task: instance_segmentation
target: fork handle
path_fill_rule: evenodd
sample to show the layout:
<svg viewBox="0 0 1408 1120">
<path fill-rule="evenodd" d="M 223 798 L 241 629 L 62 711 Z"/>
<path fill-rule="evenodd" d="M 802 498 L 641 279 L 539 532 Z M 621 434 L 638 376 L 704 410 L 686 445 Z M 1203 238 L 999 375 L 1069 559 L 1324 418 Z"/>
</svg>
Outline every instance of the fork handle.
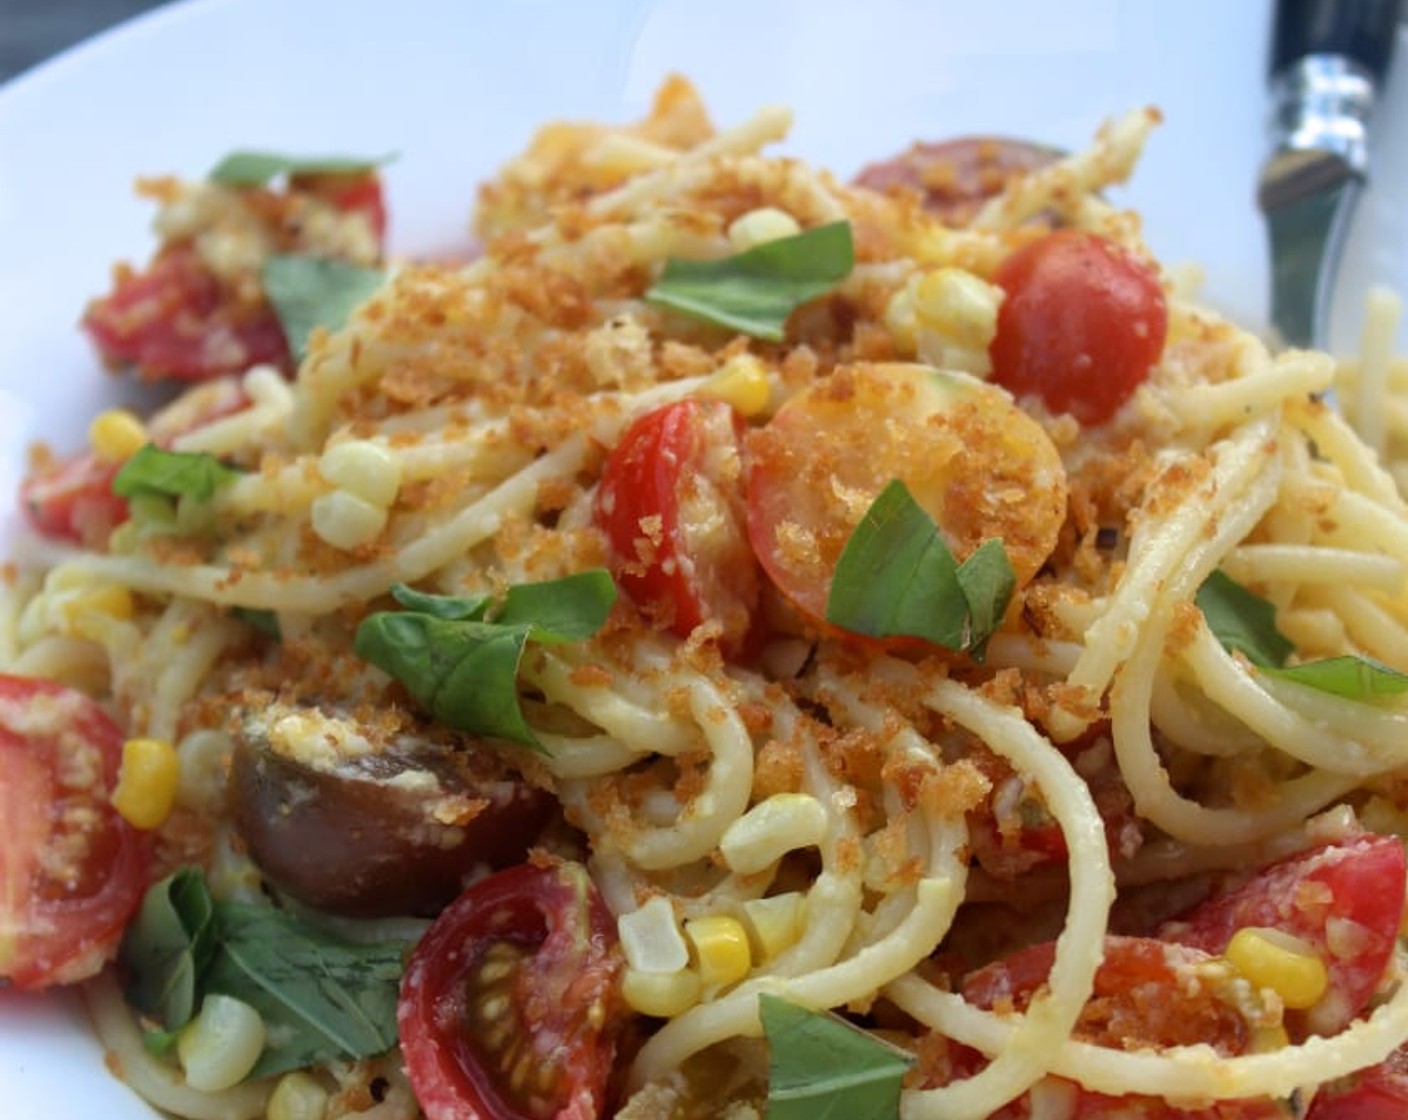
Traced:
<svg viewBox="0 0 1408 1120">
<path fill-rule="evenodd" d="M 1276 76 L 1306 56 L 1320 54 L 1341 56 L 1362 67 L 1373 81 L 1382 82 L 1387 73 L 1404 8 L 1403 0 L 1277 0 L 1272 54 L 1271 75 Z"/>
</svg>

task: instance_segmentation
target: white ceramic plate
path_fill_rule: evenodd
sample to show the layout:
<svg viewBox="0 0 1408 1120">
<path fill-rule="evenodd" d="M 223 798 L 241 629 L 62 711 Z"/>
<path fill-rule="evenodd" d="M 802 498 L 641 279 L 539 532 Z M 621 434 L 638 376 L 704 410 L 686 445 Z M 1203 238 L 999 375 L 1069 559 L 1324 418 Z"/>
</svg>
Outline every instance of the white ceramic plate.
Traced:
<svg viewBox="0 0 1408 1120">
<path fill-rule="evenodd" d="M 400 152 L 387 174 L 395 250 L 416 254 L 461 241 L 476 183 L 519 147 L 535 125 L 557 115 L 616 120 L 641 114 L 661 76 L 676 69 L 697 80 L 719 122 L 734 123 L 764 101 L 787 101 L 798 111 L 790 150 L 847 174 L 918 139 L 974 132 L 1024 135 L 1065 146 L 1080 146 L 1105 116 L 1136 104 L 1157 103 L 1167 117 L 1133 183 L 1114 199 L 1144 212 L 1148 239 L 1165 262 L 1197 261 L 1206 270 L 1209 299 L 1254 326 L 1265 321 L 1266 249 L 1251 195 L 1265 136 L 1268 3 L 1192 0 L 1173 7 L 1130 0 L 994 0 L 981 6 L 958 0 L 612 0 L 575 4 L 528 0 L 492 4 L 455 0 L 206 0 L 173 5 L 108 34 L 0 89 L 0 543 L 14 523 L 13 495 L 28 440 L 76 446 L 93 411 L 130 390 L 101 372 L 74 325 L 86 298 L 104 289 L 111 261 L 146 257 L 150 212 L 128 190 L 137 173 L 203 174 L 223 152 L 242 145 L 298 151 Z M 150 1119 L 150 1112 L 107 1073 L 79 1012 L 66 1000 L 0 993 L 0 1078 L 7 1117 Z M 1408 127 L 1385 127 L 1374 184 L 1361 204 L 1335 304 L 1332 343 L 1353 347 L 1364 290 L 1373 281 L 1408 288 Z M 1408 120 L 1407 63 L 1387 90 L 1384 118 Z"/>
</svg>

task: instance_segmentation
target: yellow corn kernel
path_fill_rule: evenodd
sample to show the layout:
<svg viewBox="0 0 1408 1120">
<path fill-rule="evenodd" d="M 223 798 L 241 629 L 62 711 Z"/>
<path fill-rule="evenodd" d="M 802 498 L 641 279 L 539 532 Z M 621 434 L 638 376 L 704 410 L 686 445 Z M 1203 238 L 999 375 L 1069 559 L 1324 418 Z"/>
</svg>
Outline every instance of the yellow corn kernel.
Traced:
<svg viewBox="0 0 1408 1120">
<path fill-rule="evenodd" d="M 686 921 L 685 934 L 694 952 L 701 983 L 704 987 L 728 986 L 745 977 L 752 967 L 751 950 L 747 934 L 741 922 L 729 915 L 711 915 Z"/>
<path fill-rule="evenodd" d="M 111 463 L 124 462 L 149 442 L 149 436 L 143 422 L 129 410 L 113 409 L 100 413 L 90 424 L 88 435 L 90 443 L 98 459 Z"/>
<path fill-rule="evenodd" d="M 328 1090 L 310 1074 L 301 1070 L 287 1074 L 280 1079 L 269 1099 L 267 1107 L 267 1120 L 321 1120 L 325 1117 L 330 1096 Z"/>
<path fill-rule="evenodd" d="M 805 915 L 805 896 L 799 892 L 787 892 L 782 894 L 749 900 L 743 903 L 742 909 L 753 940 L 755 953 L 763 961 L 771 960 L 797 942 L 803 932 Z"/>
<path fill-rule="evenodd" d="M 1289 1035 L 1283 1025 L 1277 1024 L 1273 1026 L 1262 1026 L 1254 1027 L 1251 1033 L 1250 1048 L 1253 1053 L 1267 1053 L 1282 1049 L 1290 1045 Z"/>
<path fill-rule="evenodd" d="M 1273 928 L 1244 927 L 1234 934 L 1223 955 L 1236 970 L 1255 986 L 1272 989 L 1287 1008 L 1301 1010 L 1313 1006 L 1324 994 L 1328 985 L 1328 974 L 1325 964 L 1313 947 L 1300 939 Z"/>
<path fill-rule="evenodd" d="M 267 1038 L 266 1027 L 257 1010 L 240 1000 L 223 994 L 212 993 L 205 996 L 197 1015 L 177 1036 L 177 1053 L 190 1087 L 205 1092 L 217 1092 L 239 1083 L 250 1073 L 263 1051 Z"/>
<path fill-rule="evenodd" d="M 338 489 L 314 499 L 310 509 L 312 526 L 316 534 L 333 547 L 349 550 L 375 539 L 385 527 L 388 519 L 387 509 L 345 490 Z"/>
<path fill-rule="evenodd" d="M 729 240 L 736 251 L 742 252 L 768 242 L 800 234 L 801 227 L 794 217 L 786 212 L 773 207 L 763 207 L 746 212 L 731 223 L 728 229 Z"/>
<path fill-rule="evenodd" d="M 673 973 L 686 967 L 689 962 L 689 950 L 677 923 L 672 903 L 662 895 L 656 895 L 635 910 L 624 913 L 618 918 L 618 935 L 628 965 L 637 971 L 659 973 Z"/>
<path fill-rule="evenodd" d="M 394 502 L 402 480 L 402 466 L 400 460 L 385 446 L 369 440 L 351 439 L 335 444 L 324 451 L 319 460 L 319 472 L 328 482 L 372 505 L 387 508 Z"/>
<path fill-rule="evenodd" d="M 771 398 L 771 386 L 766 367 L 755 357 L 749 354 L 738 354 L 726 361 L 704 384 L 699 391 L 700 395 L 724 401 L 731 405 L 746 417 L 758 416 L 767 408 Z"/>
<path fill-rule="evenodd" d="M 167 819 L 174 803 L 180 772 L 179 758 L 172 743 L 161 739 L 139 738 L 124 742 L 118 781 L 111 797 L 111 802 L 120 815 L 136 828 L 147 830 L 157 828 Z"/>
<path fill-rule="evenodd" d="M 701 988 L 699 974 L 687 968 L 671 973 L 644 972 L 627 967 L 622 978 L 622 994 L 629 1007 L 643 1014 L 661 1018 L 672 1018 L 690 1009 L 698 1000 Z"/>
<path fill-rule="evenodd" d="M 953 267 L 942 267 L 919 277 L 913 291 L 916 314 L 925 325 L 940 332 L 955 346 L 985 350 L 990 344 L 996 332 L 998 310 L 1003 297 L 1001 289 L 964 270 Z"/>
<path fill-rule="evenodd" d="M 730 869 L 743 874 L 750 874 L 764 870 L 791 850 L 814 846 L 824 837 L 828 823 L 825 809 L 815 797 L 799 793 L 784 793 L 774 795 L 754 806 L 727 828 L 720 840 L 720 852 Z"/>
</svg>

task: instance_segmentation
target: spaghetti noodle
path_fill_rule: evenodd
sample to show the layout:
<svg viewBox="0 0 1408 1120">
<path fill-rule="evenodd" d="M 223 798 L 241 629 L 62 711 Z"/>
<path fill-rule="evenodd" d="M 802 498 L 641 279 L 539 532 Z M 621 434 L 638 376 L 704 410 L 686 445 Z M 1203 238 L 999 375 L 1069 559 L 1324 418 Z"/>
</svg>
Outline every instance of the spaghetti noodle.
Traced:
<svg viewBox="0 0 1408 1120">
<path fill-rule="evenodd" d="M 493 1020 L 503 968 L 476 957 L 464 1044 L 523 1115 L 758 1116 L 770 1094 L 763 999 L 846 1016 L 908 1064 L 897 1112 L 906 1120 L 1083 1115 L 1254 1117 L 1296 1108 L 1322 1120 L 1408 1040 L 1408 996 L 1394 948 L 1405 884 L 1397 833 L 1408 825 L 1408 721 L 1398 669 L 1408 669 L 1408 511 L 1401 497 L 1404 370 L 1388 352 L 1396 306 L 1375 302 L 1361 362 L 1267 347 L 1177 289 L 1105 190 L 1130 175 L 1158 113 L 1137 110 L 1102 130 L 1088 151 L 1018 172 L 962 226 L 949 226 L 910 188 L 881 192 L 761 151 L 785 135 L 790 115 L 776 108 L 716 134 L 687 83 L 669 81 L 640 127 L 551 126 L 480 195 L 484 255 L 463 265 L 402 265 L 336 329 L 316 330 L 291 382 L 266 365 L 189 389 L 146 429 L 166 453 L 226 470 L 204 498 L 131 499 L 120 525 L 84 547 L 39 533 L 25 541 L 0 594 L 0 668 L 73 686 L 102 701 L 130 739 L 171 743 L 180 774 L 149 878 L 198 865 L 215 900 L 246 899 L 364 943 L 393 932 L 414 939 L 449 900 L 387 909 L 369 897 L 415 870 L 323 865 L 352 886 L 322 915 L 293 831 L 272 842 L 249 820 L 328 793 L 330 767 L 375 774 L 382 805 L 430 787 L 450 846 L 507 786 L 555 806 L 523 831 L 533 875 L 584 865 L 611 918 L 609 961 L 582 963 L 546 1005 L 593 1017 L 595 1089 L 539 1078 Z M 121 1076 L 157 1106 L 187 1117 L 457 1115 L 414 1043 L 416 990 L 441 964 L 416 957 L 401 987 L 401 1049 L 318 1057 L 229 1087 L 194 1088 L 176 1056 L 142 1049 L 154 1012 L 126 1008 L 111 970 L 87 986 L 96 1024 Z M 1063 399 L 1027 384 L 1010 393 L 997 345 L 1018 303 L 1015 257 L 1058 242 L 1150 280 L 1131 346 L 1153 345 L 1119 400 Z M 954 643 L 935 639 L 904 611 L 896 629 L 875 631 L 841 609 L 849 555 L 880 522 L 880 486 L 902 481 L 964 580 L 997 541 L 1012 585 L 983 633 L 983 595 L 971 588 Z M 605 568 L 614 575 L 614 607 L 585 637 L 562 614 L 522 624 L 511 715 L 474 727 L 457 694 L 492 689 L 487 673 L 426 683 L 402 667 L 449 627 L 501 625 L 535 589 Z M 697 264 L 748 257 L 732 285 L 798 286 L 777 327 L 740 325 Z M 1245 928 L 1307 966 L 1321 985 L 1305 1003 L 1237 955 L 1230 936 Z M 809 234 L 845 227 L 854 259 L 822 281 L 782 254 Z M 924 580 L 878 564 L 850 592 L 922 597 Z M 1231 1028 L 1206 1038 L 1166 1030 L 1185 1002 Z M 520 1010 L 517 1029 L 540 1034 L 561 1010 Z M 368 801 L 351 831 L 399 828 Z M 445 759 L 469 770 L 468 787 L 445 786 Z M 302 781 L 281 804 L 249 791 Z M 1334 386 L 1344 417 L 1319 397 Z"/>
</svg>

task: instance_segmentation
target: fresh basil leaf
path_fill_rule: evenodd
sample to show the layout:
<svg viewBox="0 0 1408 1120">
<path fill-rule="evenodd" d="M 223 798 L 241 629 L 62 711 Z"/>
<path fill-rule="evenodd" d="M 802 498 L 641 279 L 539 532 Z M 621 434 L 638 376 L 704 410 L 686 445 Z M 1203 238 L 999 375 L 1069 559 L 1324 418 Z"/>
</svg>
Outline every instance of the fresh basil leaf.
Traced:
<svg viewBox="0 0 1408 1120">
<path fill-rule="evenodd" d="M 829 291 L 850 274 L 854 266 L 854 250 L 849 222 L 840 221 L 764 243 L 736 255 L 716 260 L 668 259 L 660 278 L 644 293 L 647 300 L 762 339 L 780 342 L 785 336 L 785 321 L 797 307 Z"/>
<path fill-rule="evenodd" d="M 1345 655 L 1291 666 L 1262 668 L 1265 673 L 1331 694 L 1358 700 L 1408 693 L 1408 676 L 1373 659 L 1356 655 Z"/>
<path fill-rule="evenodd" d="M 968 650 L 979 659 L 994 628 L 1000 623 L 1016 583 L 1001 541 L 987 541 L 965 561 L 962 572 L 932 518 L 919 506 L 901 480 L 893 480 L 884 488 L 851 535 L 837 563 L 827 601 L 826 620 L 854 633 L 880 638 L 902 636 L 917 637 L 956 651 Z"/>
<path fill-rule="evenodd" d="M 897 1120 L 903 1076 L 915 1059 L 832 1015 L 815 1013 L 765 993 L 759 997 L 759 1011 L 769 1047 L 770 1063 L 767 1120 Z"/>
<path fill-rule="evenodd" d="M 983 662 L 988 640 L 1000 625 L 1016 588 L 1016 577 L 1002 541 L 991 539 L 983 542 L 957 569 L 956 577 L 968 609 L 968 631 L 964 640 L 965 646 L 975 661 Z"/>
<path fill-rule="evenodd" d="M 398 941 L 369 944 L 342 941 L 281 910 L 255 905 L 222 902 L 219 907 L 222 942 L 205 978 L 206 991 L 234 996 L 258 1010 L 268 1029 L 268 1046 L 249 1076 L 259 1078 L 322 1062 L 367 1057 L 387 1052 L 397 1042 L 396 1009 L 405 943 Z"/>
<path fill-rule="evenodd" d="M 155 498 L 188 498 L 199 503 L 208 502 L 216 491 L 239 477 L 241 472 L 226 466 L 211 454 L 169 451 L 147 443 L 125 462 L 112 481 L 111 487 L 113 494 L 130 499 Z"/>
<path fill-rule="evenodd" d="M 403 584 L 399 583 L 392 586 L 391 593 L 394 599 L 406 608 L 446 620 L 481 620 L 492 603 L 492 596 L 486 594 L 466 597 L 454 597 L 422 592 Z"/>
<path fill-rule="evenodd" d="M 416 609 L 373 613 L 359 623 L 354 642 L 355 653 L 400 680 L 416 701 L 438 721 L 464 731 L 540 747 L 521 710 L 517 687 L 518 666 L 527 641 L 560 642 L 587 638 L 603 625 L 616 597 L 610 574 L 597 569 L 556 580 L 511 587 L 497 613 L 486 599 L 429 595 L 401 585 L 392 589 L 395 599 Z"/>
<path fill-rule="evenodd" d="M 199 1007 L 199 981 L 216 949 L 215 908 L 200 871 L 187 867 L 171 874 L 148 889 L 137 915 L 124 934 L 119 956 L 131 976 L 125 995 L 131 1006 L 159 1021 L 166 1032 L 174 1032 L 189 1022 Z"/>
<path fill-rule="evenodd" d="M 310 337 L 317 327 L 331 331 L 342 327 L 354 311 L 385 283 L 386 275 L 383 271 L 353 265 L 344 261 L 299 255 L 275 255 L 266 259 L 261 276 L 264 291 L 278 316 L 291 354 L 297 362 L 304 357 Z"/>
<path fill-rule="evenodd" d="M 1214 571 L 1203 583 L 1196 595 L 1196 602 L 1213 634 L 1228 651 L 1241 651 L 1253 664 L 1262 667 L 1282 666 L 1295 647 L 1275 626 L 1275 606 L 1220 571 Z"/>
<path fill-rule="evenodd" d="M 240 607 L 235 607 L 232 611 L 233 615 L 260 632 L 277 640 L 281 640 L 281 630 L 277 614 L 271 610 Z"/>
<path fill-rule="evenodd" d="M 390 154 L 372 158 L 339 156 L 302 157 L 265 151 L 249 150 L 238 150 L 225 155 L 207 175 L 208 181 L 233 186 L 260 186 L 281 175 L 328 174 L 357 174 L 373 170 L 391 161 L 395 157 Z"/>
</svg>

